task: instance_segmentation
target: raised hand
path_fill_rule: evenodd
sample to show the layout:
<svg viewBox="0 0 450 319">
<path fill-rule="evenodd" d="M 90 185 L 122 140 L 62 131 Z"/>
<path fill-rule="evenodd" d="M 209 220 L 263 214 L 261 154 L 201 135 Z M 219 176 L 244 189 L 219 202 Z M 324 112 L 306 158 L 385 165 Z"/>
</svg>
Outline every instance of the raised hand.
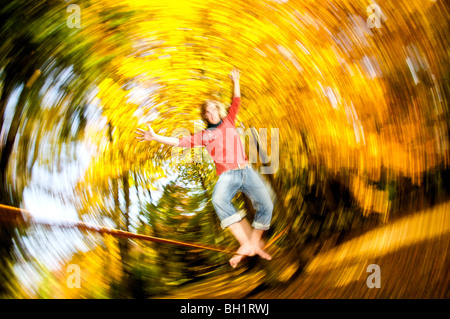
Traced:
<svg viewBox="0 0 450 319">
<path fill-rule="evenodd" d="M 138 138 L 139 142 L 156 140 L 155 139 L 157 135 L 152 128 L 150 124 L 148 124 L 148 130 L 144 130 L 137 128 L 137 131 L 134 133 L 137 135 L 136 138 L 137 140 Z"/>
<path fill-rule="evenodd" d="M 234 81 L 239 81 L 240 77 L 240 71 L 238 69 L 234 68 L 230 73 L 229 77 Z"/>
</svg>

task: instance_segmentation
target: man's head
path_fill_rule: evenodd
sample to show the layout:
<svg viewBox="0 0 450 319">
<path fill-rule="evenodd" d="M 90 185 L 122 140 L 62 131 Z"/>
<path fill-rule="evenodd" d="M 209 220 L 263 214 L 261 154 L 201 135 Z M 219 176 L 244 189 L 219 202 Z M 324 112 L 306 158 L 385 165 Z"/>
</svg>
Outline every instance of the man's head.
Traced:
<svg viewBox="0 0 450 319">
<path fill-rule="evenodd" d="M 217 124 L 221 121 L 220 120 L 226 117 L 226 111 L 225 106 L 221 103 L 217 101 L 213 100 L 208 100 L 203 103 L 201 111 L 202 115 L 202 118 L 206 121 L 211 124 Z"/>
</svg>

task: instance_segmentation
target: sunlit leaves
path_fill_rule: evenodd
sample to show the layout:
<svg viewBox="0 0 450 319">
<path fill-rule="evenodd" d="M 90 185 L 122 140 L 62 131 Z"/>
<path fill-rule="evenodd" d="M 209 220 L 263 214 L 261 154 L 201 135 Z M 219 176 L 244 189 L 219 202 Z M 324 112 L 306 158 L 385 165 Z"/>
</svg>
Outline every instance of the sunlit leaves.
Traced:
<svg viewBox="0 0 450 319">
<path fill-rule="evenodd" d="M 355 205 L 365 216 L 373 213 L 382 214 L 385 221 L 399 178 L 410 179 L 413 185 L 422 186 L 425 173 L 448 164 L 448 67 L 447 41 L 442 31 L 448 28 L 447 7 L 443 1 L 382 1 L 378 3 L 388 18 L 379 29 L 369 28 L 366 22 L 368 2 L 362 1 L 270 1 L 162 0 L 80 1 L 81 28 L 67 28 L 65 2 L 13 1 L 3 8 L 0 50 L 2 167 L 5 171 L 5 198 L 18 198 L 31 179 L 34 165 L 45 166 L 49 171 L 64 172 L 67 164 L 80 157 L 80 150 L 89 149 L 89 166 L 80 177 L 72 199 L 81 217 L 126 228 L 131 225 L 130 205 L 139 206 L 140 214 L 160 218 L 136 227 L 144 233 L 161 230 L 160 236 L 177 229 L 179 238 L 203 241 L 217 241 L 217 229 L 207 228 L 216 223 L 206 203 L 215 182 L 214 166 L 197 149 L 174 158 L 173 149 L 154 142 L 136 142 L 134 134 L 136 128 L 145 129 L 149 122 L 158 134 L 177 136 L 180 127 L 187 134 L 203 128 L 198 108 L 205 99 L 214 98 L 229 105 L 233 94 L 228 72 L 234 67 L 241 70 L 242 103 L 237 124 L 249 128 L 279 128 L 280 169 L 270 180 L 284 208 L 279 220 L 294 219 L 299 227 L 306 213 L 300 210 L 304 197 L 310 196 L 324 208 L 322 196 L 330 180 L 337 179 L 349 189 Z M 151 261 L 150 273 L 158 274 L 158 250 L 151 246 L 145 258 Z M 104 252 L 95 251 L 86 254 L 79 263 L 97 264 Z M 305 218 L 300 234 L 319 234 L 319 227 Z M 106 246 L 116 249 L 112 259 L 119 260 L 127 249 L 112 239 Z M 329 216 L 338 215 L 336 227 L 341 227 L 352 213 L 335 209 Z M 166 280 L 172 284 L 186 279 L 179 268 Z M 183 185 L 164 187 L 175 175 Z M 133 245 L 130 254 L 137 258 L 144 255 Z M 124 275 L 117 261 L 113 278 Z M 165 192 L 161 202 L 152 197 L 155 192 Z M 190 209 L 197 210 L 195 216 L 181 215 Z M 196 225 L 202 225 L 191 234 L 184 233 Z M 190 186 L 204 197 L 187 191 Z M 154 207 L 153 211 L 144 211 L 142 207 Z M 331 216 L 325 225 L 333 227 Z M 205 204 L 196 207 L 195 199 Z M 178 200 L 178 207 L 169 206 Z M 173 265 L 183 265 L 179 259 Z"/>
</svg>

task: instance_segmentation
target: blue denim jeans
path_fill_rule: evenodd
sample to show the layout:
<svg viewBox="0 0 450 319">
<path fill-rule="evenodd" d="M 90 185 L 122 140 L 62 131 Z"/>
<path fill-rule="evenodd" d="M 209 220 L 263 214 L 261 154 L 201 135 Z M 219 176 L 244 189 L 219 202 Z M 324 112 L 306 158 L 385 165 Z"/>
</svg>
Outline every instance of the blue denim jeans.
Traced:
<svg viewBox="0 0 450 319">
<path fill-rule="evenodd" d="M 212 202 L 216 212 L 221 222 L 221 227 L 225 228 L 239 221 L 244 217 L 241 214 L 237 213 L 231 201 L 238 191 L 243 192 L 251 200 L 256 212 L 252 226 L 254 229 L 265 230 L 269 229 L 272 216 L 273 204 L 267 189 L 260 177 L 250 166 L 243 169 L 226 171 L 220 175 L 213 192 L 212 198 Z"/>
</svg>

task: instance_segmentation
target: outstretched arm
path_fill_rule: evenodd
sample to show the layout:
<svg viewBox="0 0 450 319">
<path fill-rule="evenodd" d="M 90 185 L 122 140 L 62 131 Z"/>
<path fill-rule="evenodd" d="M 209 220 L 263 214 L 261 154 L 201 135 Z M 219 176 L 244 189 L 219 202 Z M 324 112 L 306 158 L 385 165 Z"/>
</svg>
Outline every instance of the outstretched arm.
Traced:
<svg viewBox="0 0 450 319">
<path fill-rule="evenodd" d="M 148 130 L 146 131 L 138 128 L 136 132 L 134 133 L 138 136 L 135 137 L 141 142 L 146 141 L 150 141 L 154 140 L 161 143 L 171 146 L 178 146 L 179 140 L 178 138 L 170 137 L 165 136 L 156 134 L 149 124 L 148 126 Z"/>
<path fill-rule="evenodd" d="M 232 79 L 234 87 L 233 90 L 233 98 L 238 97 L 240 97 L 240 86 L 239 82 L 240 76 L 240 72 L 236 68 L 232 70 L 229 76 Z"/>
<path fill-rule="evenodd" d="M 227 118 L 231 120 L 234 124 L 236 117 L 240 104 L 240 83 L 239 85 L 240 74 L 239 70 L 235 69 L 233 69 L 230 74 L 229 76 L 232 80 L 234 85 L 233 94 L 233 100 L 228 112 Z"/>
</svg>

